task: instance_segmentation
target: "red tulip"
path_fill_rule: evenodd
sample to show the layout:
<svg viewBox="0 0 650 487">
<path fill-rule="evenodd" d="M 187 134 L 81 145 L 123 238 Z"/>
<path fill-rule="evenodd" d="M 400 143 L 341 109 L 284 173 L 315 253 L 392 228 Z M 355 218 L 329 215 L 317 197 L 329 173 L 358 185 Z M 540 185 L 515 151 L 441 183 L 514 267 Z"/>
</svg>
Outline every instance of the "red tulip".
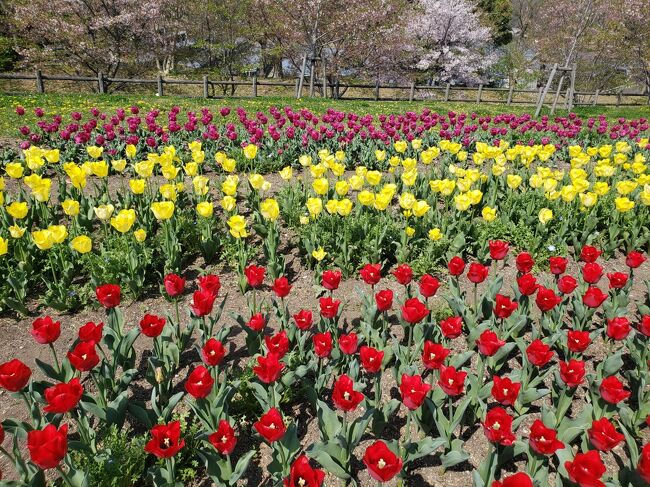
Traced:
<svg viewBox="0 0 650 487">
<path fill-rule="evenodd" d="M 312 468 L 307 457 L 303 454 L 298 457 L 291 465 L 289 477 L 284 482 L 284 487 L 320 487 L 324 481 L 325 473 L 323 470 Z"/>
<path fill-rule="evenodd" d="M 535 293 L 538 288 L 538 284 L 536 278 L 531 274 L 524 274 L 517 278 L 518 289 L 522 295 L 529 296 Z"/>
<path fill-rule="evenodd" d="M 321 297 L 319 301 L 320 303 L 320 313 L 322 317 L 329 319 L 333 319 L 337 317 L 338 311 L 339 306 L 341 302 L 340 300 L 334 300 L 332 297 L 328 296 L 326 297 Z"/>
<path fill-rule="evenodd" d="M 495 375 L 493 378 L 493 386 L 491 390 L 492 397 L 501 404 L 505 406 L 512 406 L 516 401 L 521 387 L 521 383 L 513 382 L 508 377 L 502 378 Z"/>
<path fill-rule="evenodd" d="M 383 312 L 391 309 L 393 302 L 393 291 L 388 289 L 386 290 L 382 290 L 375 294 L 375 300 L 378 311 Z"/>
<path fill-rule="evenodd" d="M 83 388 L 78 378 L 73 378 L 70 382 L 57 384 L 46 389 L 44 393 L 47 405 L 44 409 L 45 412 L 52 413 L 66 413 L 75 407 L 81 399 L 83 392 Z"/>
<path fill-rule="evenodd" d="M 541 367 L 547 364 L 552 358 L 554 353 L 549 346 L 543 343 L 540 339 L 536 339 L 527 347 L 526 351 L 526 355 L 529 362 L 537 367 Z"/>
<path fill-rule="evenodd" d="M 477 346 L 480 353 L 485 356 L 493 356 L 505 343 L 505 341 L 499 339 L 495 332 L 488 330 L 484 330 L 475 342 Z"/>
<path fill-rule="evenodd" d="M 332 348 L 332 338 L 330 332 L 326 332 L 324 333 L 320 333 L 313 336 L 314 351 L 317 356 L 321 358 L 327 357 L 330 355 Z"/>
<path fill-rule="evenodd" d="M 458 276 L 462 275 L 465 269 L 465 262 L 460 257 L 456 256 L 449 261 L 448 265 L 448 269 L 451 275 Z"/>
<path fill-rule="evenodd" d="M 104 324 L 102 323 L 87 322 L 86 324 L 81 327 L 78 332 L 78 336 L 80 341 L 85 342 L 92 341 L 98 344 L 101 340 L 103 335 L 103 330 Z"/>
<path fill-rule="evenodd" d="M 18 359 L 13 359 L 0 365 L 0 387 L 11 392 L 17 392 L 23 389 L 27 384 L 31 375 L 31 369 Z"/>
<path fill-rule="evenodd" d="M 282 277 L 275 279 L 273 284 L 272 289 L 278 298 L 283 298 L 287 296 L 290 292 L 292 286 L 289 283 L 286 277 L 282 276 Z"/>
<path fill-rule="evenodd" d="M 648 337 L 650 337 L 650 315 L 643 315 L 642 318 L 638 328 L 639 332 Z"/>
<path fill-rule="evenodd" d="M 533 258 L 530 253 L 526 252 L 522 252 L 518 254 L 515 260 L 516 266 L 519 272 L 523 274 L 526 274 L 531 272 L 535 263 Z"/>
<path fill-rule="evenodd" d="M 577 353 L 581 353 L 586 350 L 591 343 L 590 333 L 587 331 L 569 330 L 567 333 L 567 346 L 570 351 Z"/>
<path fill-rule="evenodd" d="M 360 392 L 354 390 L 354 383 L 352 379 L 344 373 L 334 383 L 332 394 L 332 399 L 335 406 L 339 409 L 348 412 L 355 410 L 359 403 L 364 399 L 364 395 Z"/>
<path fill-rule="evenodd" d="M 255 429 L 268 443 L 272 443 L 281 439 L 284 435 L 286 431 L 286 426 L 279 410 L 275 408 L 272 408 L 267 412 L 253 425 Z"/>
<path fill-rule="evenodd" d="M 493 309 L 494 313 L 498 318 L 503 319 L 510 317 L 513 312 L 518 308 L 518 303 L 510 300 L 509 298 L 505 296 L 500 294 L 496 294 L 494 307 Z"/>
<path fill-rule="evenodd" d="M 587 263 L 592 263 L 596 261 L 602 252 L 594 247 L 589 245 L 584 245 L 581 251 L 580 260 L 581 260 Z"/>
<path fill-rule="evenodd" d="M 270 384 L 276 381 L 280 377 L 285 365 L 279 361 L 278 355 L 270 353 L 266 356 L 261 356 L 257 357 L 257 366 L 253 367 L 253 371 L 257 376 L 259 380 L 267 384 Z"/>
<path fill-rule="evenodd" d="M 604 487 L 604 483 L 600 479 L 606 471 L 606 467 L 602 461 L 599 452 L 595 450 L 590 450 L 586 453 L 577 453 L 572 461 L 566 461 L 564 465 L 570 480 L 582 487 Z"/>
<path fill-rule="evenodd" d="M 202 291 L 211 293 L 215 298 L 219 293 L 221 286 L 220 279 L 217 275 L 209 274 L 198 278 L 198 282 L 199 288 Z"/>
<path fill-rule="evenodd" d="M 609 338 L 620 341 L 625 339 L 629 334 L 632 329 L 629 320 L 625 317 L 615 317 L 607 321 L 606 333 Z"/>
<path fill-rule="evenodd" d="M 423 297 L 428 298 L 435 296 L 440 286 L 439 280 L 429 274 L 424 274 L 419 281 L 419 289 L 420 293 Z"/>
<path fill-rule="evenodd" d="M 599 387 L 599 391 L 602 399 L 611 404 L 617 404 L 622 401 L 624 401 L 630 397 L 631 393 L 630 391 L 625 390 L 623 383 L 615 376 L 610 376 L 604 379 L 603 379 Z"/>
<path fill-rule="evenodd" d="M 255 289 L 261 287 L 264 280 L 265 274 L 265 268 L 260 266 L 250 265 L 244 269 L 244 273 L 247 280 L 247 282 L 250 287 Z"/>
<path fill-rule="evenodd" d="M 398 282 L 403 285 L 408 285 L 412 280 L 413 276 L 413 272 L 410 266 L 406 264 L 400 264 L 392 273 L 395 277 Z"/>
<path fill-rule="evenodd" d="M 313 316 L 311 311 L 303 309 L 293 316 L 294 320 L 296 324 L 297 328 L 304 331 L 309 329 L 313 322 Z"/>
<path fill-rule="evenodd" d="M 67 437 L 68 431 L 68 425 L 64 424 L 58 429 L 54 424 L 49 424 L 41 430 L 32 430 L 27 433 L 27 447 L 29 451 L 31 462 L 44 470 L 57 468 L 67 453 L 68 445 Z"/>
<path fill-rule="evenodd" d="M 641 452 L 638 463 L 637 468 L 637 472 L 644 481 L 650 484 L 650 443 L 644 446 Z"/>
<path fill-rule="evenodd" d="M 592 422 L 592 425 L 588 432 L 589 439 L 592 445 L 597 449 L 601 451 L 610 451 L 616 447 L 619 443 L 625 439 L 625 436 L 617 431 L 612 423 L 606 418 L 602 418 Z"/>
<path fill-rule="evenodd" d="M 168 424 L 161 424 L 154 426 L 151 430 L 152 439 L 145 445 L 144 450 L 149 453 L 159 458 L 170 458 L 176 455 L 185 445 L 185 441 L 180 438 L 181 432 L 180 421 L 174 421 Z"/>
<path fill-rule="evenodd" d="M 583 303 L 587 306 L 591 308 L 596 308 L 600 306 L 607 298 L 607 294 L 604 294 L 599 288 L 595 287 L 589 287 L 583 296 Z"/>
<path fill-rule="evenodd" d="M 595 262 L 591 262 L 584 265 L 582 269 L 583 280 L 590 284 L 596 284 L 601 278 L 603 273 L 603 269 L 601 265 Z"/>
<path fill-rule="evenodd" d="M 404 304 L 401 309 L 402 311 L 402 318 L 407 322 L 411 324 L 415 324 L 419 322 L 428 316 L 429 312 L 425 304 L 420 301 L 416 298 L 409 298 Z"/>
<path fill-rule="evenodd" d="M 468 279 L 475 284 L 481 283 L 487 278 L 489 271 L 488 267 L 476 262 L 470 264 L 467 276 Z"/>
<path fill-rule="evenodd" d="M 208 291 L 199 290 L 199 291 L 194 292 L 192 301 L 191 306 L 192 313 L 197 317 L 203 317 L 211 314 L 213 307 L 215 299 L 215 295 Z"/>
<path fill-rule="evenodd" d="M 339 348 L 343 354 L 352 355 L 356 353 L 358 345 L 358 338 L 356 333 L 352 332 L 346 335 L 344 334 L 340 336 L 338 342 Z"/>
<path fill-rule="evenodd" d="M 530 434 L 529 443 L 532 449 L 539 454 L 544 455 L 553 455 L 556 451 L 564 448 L 565 444 L 557 439 L 557 431 L 551 428 L 547 428 L 541 420 L 537 419 L 532 425 Z"/>
<path fill-rule="evenodd" d="M 442 365 L 444 361 L 451 351 L 440 344 L 434 343 L 431 341 L 425 340 L 422 356 L 422 362 L 427 369 L 439 369 Z"/>
<path fill-rule="evenodd" d="M 190 373 L 185 384 L 185 389 L 190 395 L 196 399 L 202 399 L 208 396 L 212 390 L 214 384 L 214 380 L 211 375 L 210 371 L 204 365 L 199 365 Z"/>
<path fill-rule="evenodd" d="M 368 469 L 370 476 L 375 480 L 379 482 L 385 482 L 389 481 L 397 475 L 402 470 L 402 459 L 388 448 L 382 440 L 377 440 L 366 449 L 363 459 L 364 463 Z"/>
<path fill-rule="evenodd" d="M 529 475 L 523 472 L 518 472 L 514 474 L 504 478 L 500 481 L 494 480 L 491 487 L 533 487 L 534 485 L 532 480 Z"/>
<path fill-rule="evenodd" d="M 562 298 L 556 295 L 553 290 L 540 285 L 536 296 L 536 303 L 539 308 L 542 312 L 546 312 L 551 310 L 562 301 Z"/>
<path fill-rule="evenodd" d="M 223 419 L 219 421 L 218 428 L 215 432 L 208 436 L 208 440 L 219 453 L 225 456 L 229 455 L 233 452 L 237 442 L 237 439 L 235 435 L 234 430 L 227 420 Z"/>
<path fill-rule="evenodd" d="M 47 316 L 34 320 L 31 333 L 37 343 L 42 344 L 50 344 L 55 342 L 60 337 L 60 322 L 54 322 L 50 316 Z"/>
<path fill-rule="evenodd" d="M 582 361 L 572 359 L 567 362 L 559 361 L 560 375 L 563 382 L 569 387 L 576 387 L 582 383 L 585 375 L 585 363 Z"/>
<path fill-rule="evenodd" d="M 265 318 L 262 313 L 257 313 L 252 316 L 246 324 L 247 327 L 256 332 L 261 332 L 264 328 L 266 324 Z"/>
<path fill-rule="evenodd" d="M 74 368 L 82 372 L 91 370 L 98 364 L 100 360 L 96 350 L 94 342 L 80 342 L 75 347 L 75 348 L 67 353 L 68 360 Z"/>
<path fill-rule="evenodd" d="M 289 350 L 290 344 L 286 331 L 283 330 L 272 336 L 265 336 L 264 339 L 268 352 L 276 355 L 280 358 L 284 357 Z"/>
<path fill-rule="evenodd" d="M 410 376 L 404 373 L 401 378 L 401 382 L 399 387 L 402 401 L 407 408 L 411 410 L 415 410 L 421 406 L 426 396 L 431 389 L 431 385 L 422 381 L 422 377 L 419 375 Z"/>
<path fill-rule="evenodd" d="M 607 275 L 609 282 L 609 289 L 622 289 L 627 284 L 629 276 L 627 274 L 620 272 L 616 272 L 614 273 L 608 273 Z"/>
<path fill-rule="evenodd" d="M 204 345 L 201 351 L 203 360 L 206 365 L 211 366 L 218 366 L 221 362 L 225 356 L 226 352 L 225 348 L 221 342 L 214 338 L 210 338 Z"/>
<path fill-rule="evenodd" d="M 165 276 L 163 282 L 165 290 L 169 297 L 176 297 L 182 295 L 184 291 L 186 280 L 176 274 L 170 273 Z"/>
<path fill-rule="evenodd" d="M 563 274 L 566 270 L 568 262 L 567 258 L 556 256 L 554 257 L 550 257 L 549 260 L 550 269 L 551 273 L 557 276 Z"/>
<path fill-rule="evenodd" d="M 632 269 L 637 268 L 645 262 L 646 258 L 643 253 L 635 251 L 631 251 L 626 258 L 626 265 Z"/>
<path fill-rule="evenodd" d="M 101 305 L 108 309 L 117 307 L 120 303 L 121 299 L 121 290 L 119 285 L 109 284 L 104 284 L 96 288 L 96 296 Z"/>
<path fill-rule="evenodd" d="M 456 338 L 462 334 L 463 322 L 461 316 L 454 316 L 440 321 L 439 324 L 442 334 L 447 338 L 453 339 Z"/>
<path fill-rule="evenodd" d="M 497 240 L 492 240 L 488 242 L 489 248 L 490 258 L 493 260 L 503 260 L 506 256 L 509 250 L 509 243 L 503 241 Z"/>
<path fill-rule="evenodd" d="M 578 284 L 577 280 L 573 277 L 569 275 L 565 275 L 560 277 L 557 282 L 558 288 L 561 293 L 566 295 L 570 294 L 577 288 Z"/>
<path fill-rule="evenodd" d="M 482 422 L 484 433 L 488 440 L 493 443 L 497 443 L 506 446 L 512 445 L 515 441 L 515 437 L 511 429 L 513 419 L 502 407 L 495 407 L 488 412 L 484 422 Z"/>
<path fill-rule="evenodd" d="M 330 291 L 334 291 L 334 290 L 338 289 L 341 280 L 342 274 L 340 271 L 329 270 L 325 270 L 322 275 L 321 283 L 324 288 Z"/>
<path fill-rule="evenodd" d="M 461 371 L 457 371 L 455 367 L 451 366 L 447 367 L 441 364 L 440 371 L 440 375 L 438 383 L 443 391 L 448 395 L 455 396 L 462 394 L 464 390 L 464 383 L 467 373 Z"/>
<path fill-rule="evenodd" d="M 154 338 L 160 335 L 164 328 L 166 322 L 164 318 L 149 314 L 145 314 L 145 315 L 139 324 L 141 332 L 148 337 Z"/>
<path fill-rule="evenodd" d="M 360 271 L 360 275 L 364 282 L 369 285 L 373 286 L 379 283 L 381 279 L 381 264 L 366 264 Z"/>
<path fill-rule="evenodd" d="M 382 363 L 384 356 L 384 352 L 368 346 L 362 346 L 360 349 L 360 358 L 361 364 L 364 370 L 368 373 L 378 373 L 381 369 Z"/>
</svg>

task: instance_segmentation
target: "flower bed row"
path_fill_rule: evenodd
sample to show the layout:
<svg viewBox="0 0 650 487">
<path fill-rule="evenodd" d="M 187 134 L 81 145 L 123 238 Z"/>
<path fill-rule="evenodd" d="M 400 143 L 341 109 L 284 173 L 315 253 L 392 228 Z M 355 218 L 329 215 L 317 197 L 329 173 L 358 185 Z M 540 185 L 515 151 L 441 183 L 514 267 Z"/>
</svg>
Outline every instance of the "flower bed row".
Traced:
<svg viewBox="0 0 650 487">
<path fill-rule="evenodd" d="M 423 459 L 434 457 L 447 469 L 470 459 L 464 447 L 468 431 L 479 426 L 492 447 L 471 475 L 476 486 L 524 486 L 573 483 L 583 487 L 610 485 L 642 485 L 650 480 L 650 449 L 647 433 L 650 406 L 649 375 L 650 297 L 630 299 L 636 271 L 647 260 L 643 253 L 631 252 L 626 257 L 627 272 L 604 273 L 598 248 L 583 246 L 577 275 L 567 273 L 568 258 L 552 255 L 549 274 L 533 274 L 535 259 L 526 251 L 512 257 L 508 243 L 491 240 L 484 263 L 454 257 L 447 262 L 447 275 L 441 280 L 427 273 L 417 280 L 408 264 L 399 265 L 391 272 L 399 291 L 391 290 L 380 264 L 367 264 L 359 271 L 364 284 L 361 309 L 347 318 L 340 293 L 341 271 L 320 271 L 316 308 L 289 309 L 287 299 L 293 287 L 286 277 L 269 278 L 266 268 L 247 264 L 241 288 L 249 309 L 230 318 L 221 316 L 226 298 L 220 298 L 221 280 L 210 273 L 199 278 L 186 315 L 178 304 L 190 286 L 179 274 L 168 274 L 162 283 L 163 295 L 176 305 L 168 316 L 144 315 L 138 325 L 125 322 L 121 309 L 121 287 L 106 283 L 95 288 L 96 300 L 107 310 L 105 323 L 89 323 L 78 330 L 78 337 L 65 357 L 57 357 L 53 344 L 60 335 L 60 323 L 46 316 L 34 320 L 32 334 L 37 343 L 52 347 L 52 363 L 37 361 L 40 379 L 18 358 L 0 365 L 0 386 L 24 399 L 30 420 L 5 419 L 2 430 L 13 438 L 13 448 L 4 451 L 25 484 L 43 485 L 46 471 L 55 468 L 66 485 L 94 485 L 88 462 L 110 462 L 112 453 L 103 447 L 112 428 L 149 429 L 144 449 L 150 456 L 140 478 L 159 486 L 180 484 L 182 466 L 194 460 L 217 485 L 232 485 L 248 476 L 260 442 L 267 444 L 271 459 L 262 466 L 274 485 L 320 486 L 327 475 L 350 484 L 367 484 L 368 477 L 380 482 L 413 476 Z M 303 419 L 294 412 L 297 405 L 304 406 L 317 425 L 317 439 L 306 443 Z M 138 370 L 134 343 L 139 339 L 147 342 L 146 371 Z M 516 285 L 506 290 L 502 270 L 509 258 L 517 269 Z M 450 309 L 438 317 L 434 303 L 442 298 Z M 601 360 L 591 350 L 601 345 L 609 350 Z M 606 467 L 604 454 L 616 457 L 615 467 Z M 194 350 L 186 376 L 184 358 Z M 268 285 L 272 293 L 263 301 L 261 290 Z M 174 379 L 183 370 L 183 384 Z"/>
</svg>

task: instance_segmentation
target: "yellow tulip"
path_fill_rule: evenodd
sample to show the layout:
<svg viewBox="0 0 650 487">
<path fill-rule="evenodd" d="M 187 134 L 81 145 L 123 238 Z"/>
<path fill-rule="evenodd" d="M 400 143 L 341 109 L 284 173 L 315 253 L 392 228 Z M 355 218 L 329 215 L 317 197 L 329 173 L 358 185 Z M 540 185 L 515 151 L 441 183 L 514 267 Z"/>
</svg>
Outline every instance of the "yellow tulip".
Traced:
<svg viewBox="0 0 650 487">
<path fill-rule="evenodd" d="M 213 215 L 214 207 L 213 203 L 211 202 L 205 201 L 207 202 L 201 202 L 197 204 L 196 209 L 197 213 L 202 217 L 205 218 L 209 218 Z"/>
<path fill-rule="evenodd" d="M 14 179 L 20 179 L 24 173 L 24 169 L 21 163 L 15 162 L 17 163 L 7 163 L 5 166 L 5 171 L 8 176 Z"/>
<path fill-rule="evenodd" d="M 307 155 L 301 155 L 299 158 L 299 162 L 301 166 L 306 167 L 311 166 L 312 162 L 312 160 L 311 156 Z"/>
<path fill-rule="evenodd" d="M 379 184 L 380 184 L 382 176 L 381 172 L 374 170 L 367 171 L 365 175 L 366 180 L 371 186 L 375 186 Z"/>
<path fill-rule="evenodd" d="M 308 210 L 311 217 L 314 219 L 319 216 L 322 211 L 323 206 L 321 198 L 308 198 L 306 204 Z"/>
<path fill-rule="evenodd" d="M 316 194 L 320 195 L 324 195 L 328 192 L 329 188 L 329 181 L 325 178 L 318 178 L 320 179 L 315 179 L 312 184 L 312 186 Z"/>
<path fill-rule="evenodd" d="M 221 200 L 221 204 L 222 208 L 228 212 L 232 212 L 236 207 L 236 199 L 231 196 L 227 195 Z"/>
<path fill-rule="evenodd" d="M 63 201 L 61 205 L 63 210 L 66 215 L 73 217 L 78 215 L 80 210 L 80 205 L 78 201 L 70 199 L 66 199 L 68 200 Z"/>
<path fill-rule="evenodd" d="M 168 180 L 172 180 L 176 178 L 180 170 L 181 169 L 173 165 L 168 165 L 162 168 L 162 174 L 164 178 Z"/>
<path fill-rule="evenodd" d="M 324 259 L 327 254 L 327 252 L 321 247 L 311 252 L 312 256 L 316 261 L 320 262 Z"/>
<path fill-rule="evenodd" d="M 111 204 L 103 204 L 94 208 L 94 212 L 97 218 L 101 220 L 101 221 L 105 221 L 109 220 L 112 215 L 115 207 Z"/>
<path fill-rule="evenodd" d="M 9 231 L 12 238 L 17 239 L 22 238 L 26 230 L 26 228 L 24 227 L 20 227 L 16 225 L 13 225 L 9 227 Z"/>
<path fill-rule="evenodd" d="M 132 227 L 136 220 L 136 215 L 135 210 L 131 209 L 121 209 L 117 214 L 117 215 L 110 220 L 111 226 L 121 233 L 127 233 Z"/>
<path fill-rule="evenodd" d="M 538 218 L 541 223 L 545 225 L 546 224 L 553 219 L 553 214 L 552 210 L 547 208 L 542 208 L 538 214 Z"/>
<path fill-rule="evenodd" d="M 405 229 L 405 233 L 408 238 L 413 237 L 415 233 L 415 229 L 413 227 L 407 226 Z"/>
<path fill-rule="evenodd" d="M 472 199 L 470 197 L 467 193 L 462 193 L 457 195 L 454 199 L 456 209 L 460 211 L 465 211 L 469 208 L 472 203 Z"/>
<path fill-rule="evenodd" d="M 626 197 L 619 197 L 615 199 L 615 204 L 616 210 L 617 210 L 622 213 L 629 211 L 633 209 L 635 205 L 635 203 Z"/>
<path fill-rule="evenodd" d="M 244 154 L 246 158 L 246 159 L 251 160 L 255 158 L 257 154 L 258 150 L 258 147 L 254 144 L 248 144 L 244 149 Z"/>
<path fill-rule="evenodd" d="M 412 207 L 413 214 L 417 217 L 423 217 L 430 209 L 430 205 L 424 200 L 419 200 L 413 204 Z"/>
<path fill-rule="evenodd" d="M 587 192 L 585 193 L 581 193 L 579 196 L 581 202 L 584 207 L 588 208 L 592 207 L 596 204 L 598 197 L 597 193 L 591 192 Z"/>
<path fill-rule="evenodd" d="M 129 179 L 129 184 L 131 191 L 135 194 L 143 194 L 146 188 L 146 180 L 144 179 L 131 179 L 130 181 Z"/>
<path fill-rule="evenodd" d="M 121 172 L 125 170 L 126 166 L 126 160 L 122 159 L 118 159 L 120 160 L 115 160 L 111 161 L 111 167 L 117 172 Z"/>
<path fill-rule="evenodd" d="M 92 146 L 88 146 L 86 149 L 88 154 L 94 159 L 98 159 L 102 156 L 103 152 L 103 147 Z"/>
<path fill-rule="evenodd" d="M 344 217 L 349 215 L 353 207 L 352 201 L 347 198 L 343 198 L 337 202 L 337 208 L 336 210 L 339 215 Z"/>
<path fill-rule="evenodd" d="M 337 207 L 338 201 L 333 199 L 330 200 L 329 199 L 325 205 L 326 211 L 330 214 L 335 214 L 337 211 Z"/>
<path fill-rule="evenodd" d="M 193 177 L 197 175 L 198 173 L 198 164 L 195 162 L 187 162 L 183 167 L 184 171 L 187 176 Z"/>
<path fill-rule="evenodd" d="M 360 191 L 363 187 L 364 183 L 364 177 L 359 175 L 354 174 L 356 175 L 351 176 L 348 181 L 350 186 L 352 190 L 356 191 Z"/>
<path fill-rule="evenodd" d="M 125 153 L 126 155 L 129 159 L 133 159 L 135 157 L 137 150 L 136 146 L 132 144 L 127 144 L 125 148 Z"/>
<path fill-rule="evenodd" d="M 358 193 L 357 196 L 358 201 L 364 206 L 369 206 L 373 204 L 374 202 L 375 196 L 372 192 L 365 190 Z"/>
<path fill-rule="evenodd" d="M 246 222 L 243 216 L 239 215 L 233 215 L 227 222 L 229 229 L 230 233 L 233 237 L 238 239 L 247 237 L 248 235 L 246 228 Z"/>
<path fill-rule="evenodd" d="M 257 173 L 249 175 L 248 179 L 251 186 L 254 190 L 259 190 L 263 187 L 265 180 L 263 176 Z"/>
<path fill-rule="evenodd" d="M 413 149 L 418 150 L 421 148 L 422 144 L 422 140 L 416 138 L 411 141 L 411 145 Z"/>
<path fill-rule="evenodd" d="M 407 142 L 403 140 L 399 140 L 394 143 L 394 148 L 397 153 L 403 153 L 407 150 L 408 146 Z"/>
<path fill-rule="evenodd" d="M 42 230 L 32 231 L 32 238 L 36 246 L 41 250 L 47 250 L 53 247 L 54 243 L 51 232 L 47 229 Z"/>
<path fill-rule="evenodd" d="M 433 228 L 428 231 L 428 238 L 433 241 L 437 241 L 441 239 L 442 239 L 443 236 L 441 230 L 438 228 Z"/>
<path fill-rule="evenodd" d="M 386 151 L 384 150 L 375 150 L 375 157 L 377 161 L 381 162 L 385 160 L 386 158 Z"/>
<path fill-rule="evenodd" d="M 13 202 L 6 207 L 6 212 L 10 215 L 15 219 L 21 220 L 27 216 L 29 208 L 27 202 Z"/>
<path fill-rule="evenodd" d="M 268 198 L 260 203 L 260 211 L 262 215 L 265 219 L 270 221 L 274 221 L 278 218 L 279 214 L 279 206 L 276 200 L 272 198 Z"/>
<path fill-rule="evenodd" d="M 176 185 L 172 184 L 164 184 L 159 187 L 159 192 L 165 200 L 176 201 L 178 193 Z"/>
<path fill-rule="evenodd" d="M 137 242 L 141 243 L 145 241 L 147 236 L 146 230 L 142 229 L 138 229 L 133 232 L 135 238 Z"/>
<path fill-rule="evenodd" d="M 517 175 L 510 174 L 506 176 L 506 180 L 507 184 L 510 189 L 516 189 L 521 185 L 522 181 L 522 180 L 521 176 Z"/>
<path fill-rule="evenodd" d="M 340 196 L 345 196 L 349 192 L 350 186 L 348 182 L 344 180 L 339 180 L 341 181 L 337 181 L 335 185 L 335 189 L 336 193 Z"/>
<path fill-rule="evenodd" d="M 135 163 L 134 168 L 135 172 L 142 178 L 149 178 L 152 176 L 154 165 L 151 161 L 143 161 Z"/>
<path fill-rule="evenodd" d="M 224 194 L 231 196 L 235 196 L 237 192 L 238 182 L 239 184 L 239 179 L 237 175 L 233 175 L 226 177 L 222 184 L 222 190 Z"/>
<path fill-rule="evenodd" d="M 279 172 L 280 176 L 283 180 L 288 181 L 292 179 L 293 175 L 293 171 L 291 166 L 287 166 L 284 168 Z"/>
<path fill-rule="evenodd" d="M 404 185 L 409 187 L 414 185 L 416 181 L 417 175 L 418 174 L 416 169 L 411 169 L 413 170 L 406 171 L 401 175 L 401 179 Z"/>
<path fill-rule="evenodd" d="M 86 254 L 92 250 L 92 241 L 89 237 L 84 235 L 80 235 L 71 240 L 70 245 L 74 250 L 81 254 Z"/>
<path fill-rule="evenodd" d="M 482 217 L 485 221 L 490 222 L 496 219 L 496 212 L 497 214 L 496 208 L 492 208 L 488 206 L 484 206 L 481 213 Z"/>
<path fill-rule="evenodd" d="M 204 196 L 208 192 L 209 188 L 209 178 L 205 176 L 200 175 L 193 178 L 193 185 L 195 194 L 200 196 Z"/>
<path fill-rule="evenodd" d="M 151 204 L 151 210 L 157 220 L 166 220 L 171 218 L 174 214 L 175 206 L 173 201 L 164 201 L 160 202 L 155 202 Z"/>
<path fill-rule="evenodd" d="M 394 193 L 386 193 L 382 192 L 374 195 L 371 194 L 374 198 L 372 202 L 375 209 L 382 211 L 386 210 L 390 204 L 392 200 Z"/>
<path fill-rule="evenodd" d="M 407 209 L 407 210 L 412 208 L 416 201 L 416 200 L 415 196 L 411 193 L 405 192 L 400 195 L 398 200 L 400 205 L 402 209 Z"/>
<path fill-rule="evenodd" d="M 8 239 L 6 239 L 2 237 L 0 237 L 0 256 L 4 255 L 8 253 Z"/>
<path fill-rule="evenodd" d="M 47 230 L 50 232 L 52 240 L 55 244 L 59 244 L 64 242 L 68 234 L 67 229 L 64 225 L 50 225 Z"/>
</svg>

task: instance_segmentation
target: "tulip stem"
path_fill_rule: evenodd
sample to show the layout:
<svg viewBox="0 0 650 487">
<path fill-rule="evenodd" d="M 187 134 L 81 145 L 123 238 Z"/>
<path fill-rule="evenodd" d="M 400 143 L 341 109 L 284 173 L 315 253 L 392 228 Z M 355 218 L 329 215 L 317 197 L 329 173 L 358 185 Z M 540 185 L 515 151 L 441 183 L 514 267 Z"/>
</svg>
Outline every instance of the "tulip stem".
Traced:
<svg viewBox="0 0 650 487">
<path fill-rule="evenodd" d="M 49 343 L 49 346 L 52 352 L 54 359 L 57 374 L 61 375 L 61 369 L 57 354 L 54 346 L 53 343 Z"/>
</svg>

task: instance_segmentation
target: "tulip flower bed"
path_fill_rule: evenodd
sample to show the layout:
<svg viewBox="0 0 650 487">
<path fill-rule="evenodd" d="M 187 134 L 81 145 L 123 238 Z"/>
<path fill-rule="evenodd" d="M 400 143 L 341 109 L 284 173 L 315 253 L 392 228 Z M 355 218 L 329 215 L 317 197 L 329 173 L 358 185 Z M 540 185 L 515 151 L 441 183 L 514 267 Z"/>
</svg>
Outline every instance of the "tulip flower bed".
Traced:
<svg viewBox="0 0 650 487">
<path fill-rule="evenodd" d="M 650 396 L 648 371 L 650 324 L 650 280 L 637 281 L 647 265 L 645 254 L 633 251 L 623 258 L 625 270 L 605 272 L 601 251 L 590 245 L 581 248 L 577 264 L 557 254 L 549 259 L 549 272 L 534 272 L 535 260 L 527 251 L 515 255 L 506 241 L 490 241 L 486 253 L 471 263 L 455 255 L 438 278 L 426 273 L 417 280 L 410 266 L 401 263 L 388 274 L 379 264 L 365 264 L 358 273 L 359 308 L 345 310 L 351 300 L 344 292 L 341 271 L 322 269 L 312 299 L 289 305 L 294 289 L 286 277 L 270 278 L 266 267 L 246 265 L 242 283 L 222 283 L 229 290 L 241 289 L 241 296 L 225 295 L 219 276 L 205 273 L 193 283 L 176 274 L 165 275 L 160 288 L 170 307 L 163 317 L 145 313 L 132 322 L 126 316 L 119 284 L 101 284 L 94 294 L 105 316 L 78 328 L 65 356 L 57 352 L 63 324 L 45 315 L 34 320 L 30 332 L 37 344 L 51 349 L 51 360 L 36 360 L 36 371 L 16 357 L 0 365 L 0 387 L 16 396 L 15 417 L 2 421 L 3 452 L 23 485 L 41 485 L 56 476 L 62 485 L 184 485 L 207 478 L 216 485 L 260 483 L 291 486 L 362 485 L 399 481 L 405 485 L 429 485 L 419 474 L 431 461 L 445 471 L 436 481 L 451 485 L 444 476 L 466 471 L 475 486 L 607 485 L 640 486 L 650 482 Z M 97 474 L 96 465 L 125 462 L 125 450 L 138 459 L 139 469 Z M 124 431 L 132 443 L 118 449 L 107 446 L 117 432 Z M 468 451 L 481 441 L 489 445 L 482 456 L 471 458 Z M 227 316 L 222 312 L 234 298 L 243 303 Z M 506 271 L 516 273 L 510 287 L 503 284 Z M 187 479 L 188 465 L 196 477 Z"/>
<path fill-rule="evenodd" d="M 135 299 L 158 286 L 157 275 L 181 271 L 198 261 L 236 266 L 243 286 L 243 270 L 250 261 L 263 258 L 273 279 L 287 273 L 285 256 L 296 250 L 304 265 L 319 273 L 324 267 L 337 267 L 348 277 L 368 261 L 386 265 L 409 262 L 419 275 L 441 267 L 452 255 L 476 256 L 485 253 L 487 240 L 503 239 L 529 251 L 542 263 L 555 253 L 567 254 L 587 244 L 599 246 L 609 257 L 617 251 L 646 248 L 650 239 L 650 174 L 647 169 L 649 124 L 646 119 L 609 121 L 602 117 L 583 120 L 573 114 L 564 118 L 534 120 L 528 115 L 484 116 L 430 112 L 374 116 L 328 110 L 321 118 L 306 110 L 271 108 L 268 114 L 236 110 L 237 122 L 229 108 L 182 113 L 177 106 L 165 114 L 155 109 L 143 115 L 137 106 L 107 114 L 93 108 L 90 113 L 52 114 L 35 108 L 36 124 L 20 126 L 20 152 L 4 151 L 0 184 L 0 267 L 7 277 L 0 285 L 0 309 L 26 314 L 36 301 L 56 309 L 78 309 L 87 304 L 95 286 L 107 282 L 120 283 L 125 293 Z"/>
</svg>

